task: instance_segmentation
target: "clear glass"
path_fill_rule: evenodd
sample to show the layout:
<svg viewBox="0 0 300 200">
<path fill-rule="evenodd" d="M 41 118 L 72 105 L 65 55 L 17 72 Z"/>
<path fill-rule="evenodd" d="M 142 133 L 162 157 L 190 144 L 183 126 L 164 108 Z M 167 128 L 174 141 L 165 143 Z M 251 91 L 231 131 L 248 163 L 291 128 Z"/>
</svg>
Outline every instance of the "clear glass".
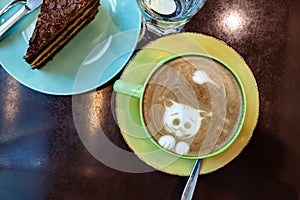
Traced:
<svg viewBox="0 0 300 200">
<path fill-rule="evenodd" d="M 140 8 L 144 18 L 146 22 L 146 28 L 158 35 L 164 35 L 172 33 L 180 32 L 184 26 L 203 6 L 206 0 L 136 0 Z"/>
</svg>

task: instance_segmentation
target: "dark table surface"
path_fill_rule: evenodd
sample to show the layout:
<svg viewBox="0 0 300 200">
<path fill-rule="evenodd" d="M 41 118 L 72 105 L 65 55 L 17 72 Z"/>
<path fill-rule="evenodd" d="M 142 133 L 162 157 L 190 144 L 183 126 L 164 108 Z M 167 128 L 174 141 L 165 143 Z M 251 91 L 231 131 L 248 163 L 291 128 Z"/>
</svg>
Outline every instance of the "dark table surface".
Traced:
<svg viewBox="0 0 300 200">
<path fill-rule="evenodd" d="M 233 0 L 208 0 L 204 7 L 185 28 L 185 31 L 198 32 L 213 36 L 226 42 L 241 54 L 253 72 L 257 82 L 260 94 L 260 117 L 252 138 L 242 153 L 226 166 L 212 173 L 200 176 L 193 199 L 204 199 L 208 200 L 219 199 L 237 200 L 270 199 L 295 200 L 300 198 L 300 91 L 300 0 L 247 0 L 243 1 Z M 108 83 L 94 91 L 76 96 L 51 96 L 34 91 L 20 84 L 0 67 L 0 200 L 63 199 L 72 200 L 83 199 L 87 200 L 96 199 L 179 199 L 188 178 L 166 174 L 151 168 L 146 173 L 131 173 L 112 168 L 94 158 L 84 146 L 79 138 L 72 105 L 74 97 L 86 99 L 86 104 L 96 110 L 96 114 L 86 115 L 83 125 L 90 129 L 101 128 L 106 136 L 116 145 L 125 150 L 130 151 L 123 139 L 114 118 L 114 110 L 112 85 L 120 74 Z M 238 16 L 238 22 L 231 27 L 223 20 L 230 15 Z M 145 165 L 142 161 L 138 161 L 141 166 Z M 125 161 L 119 160 L 120 164 Z"/>
</svg>

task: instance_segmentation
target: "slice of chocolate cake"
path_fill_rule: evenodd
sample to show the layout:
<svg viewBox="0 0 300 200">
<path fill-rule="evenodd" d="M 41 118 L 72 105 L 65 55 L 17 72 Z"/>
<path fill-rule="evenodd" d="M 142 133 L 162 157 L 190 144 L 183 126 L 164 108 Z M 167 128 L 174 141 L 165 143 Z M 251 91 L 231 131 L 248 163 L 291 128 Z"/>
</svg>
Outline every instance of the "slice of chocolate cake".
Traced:
<svg viewBox="0 0 300 200">
<path fill-rule="evenodd" d="M 33 68 L 39 68 L 46 64 L 50 60 L 51 60 L 58 51 L 83 27 L 91 21 L 92 21 L 97 13 L 100 4 L 100 0 L 44 0 L 41 9 L 34 31 L 29 42 L 29 46 L 25 55 L 24 58 Z"/>
</svg>

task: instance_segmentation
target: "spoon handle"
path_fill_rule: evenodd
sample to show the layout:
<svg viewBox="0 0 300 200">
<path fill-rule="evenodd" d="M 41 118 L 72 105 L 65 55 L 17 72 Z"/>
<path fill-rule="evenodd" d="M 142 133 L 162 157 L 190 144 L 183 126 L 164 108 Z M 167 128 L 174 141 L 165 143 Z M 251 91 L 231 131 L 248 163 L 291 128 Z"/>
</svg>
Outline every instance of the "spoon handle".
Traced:
<svg viewBox="0 0 300 200">
<path fill-rule="evenodd" d="M 189 178 L 184 189 L 183 193 L 181 197 L 181 200 L 191 200 L 193 195 L 194 191 L 197 181 L 197 180 L 201 166 L 202 162 L 202 159 L 198 159 L 195 164 L 193 168 Z"/>
<path fill-rule="evenodd" d="M 20 0 L 13 0 L 7 4 L 1 9 L 0 10 L 0 17 L 5 14 L 8 10 L 17 4 L 22 3 L 24 3 L 25 5 L 26 1 Z"/>
<path fill-rule="evenodd" d="M 18 11 L 10 18 L 2 24 L 1 23 L 0 30 L 0 38 L 15 24 L 22 19 L 25 15 L 29 13 L 31 11 L 27 8 L 29 7 L 24 6 Z"/>
</svg>

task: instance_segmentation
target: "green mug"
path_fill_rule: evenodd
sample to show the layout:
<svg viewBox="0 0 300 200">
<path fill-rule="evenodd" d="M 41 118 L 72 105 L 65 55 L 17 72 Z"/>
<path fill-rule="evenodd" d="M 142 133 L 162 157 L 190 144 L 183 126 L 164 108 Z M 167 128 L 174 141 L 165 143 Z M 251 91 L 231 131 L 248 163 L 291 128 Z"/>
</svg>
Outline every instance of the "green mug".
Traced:
<svg viewBox="0 0 300 200">
<path fill-rule="evenodd" d="M 114 91 L 121 94 L 131 96 L 140 99 L 139 104 L 139 113 L 142 126 L 147 136 L 159 149 L 162 149 L 175 156 L 190 159 L 201 159 L 211 157 L 219 154 L 225 151 L 235 140 L 238 136 L 242 128 L 244 122 L 246 111 L 246 100 L 244 88 L 241 80 L 236 72 L 227 64 L 221 60 L 208 54 L 192 52 L 186 52 L 172 55 L 161 60 L 151 71 L 142 85 L 122 80 L 117 80 L 114 84 Z M 211 88 L 215 87 L 217 89 L 205 89 L 208 91 L 216 91 L 220 90 L 223 95 L 230 99 L 229 103 L 224 100 L 221 105 L 217 104 L 222 95 L 217 92 L 213 95 L 208 92 L 212 97 L 216 99 L 214 105 L 217 105 L 215 109 L 211 106 L 214 112 L 198 109 L 181 103 L 177 103 L 174 99 L 170 100 L 163 100 L 169 104 L 164 107 L 164 112 L 163 116 L 158 117 L 161 124 L 160 129 L 169 134 L 163 134 L 149 133 L 153 129 L 148 126 L 147 117 L 145 121 L 144 112 L 145 108 L 143 103 L 147 97 L 146 90 L 155 76 L 163 75 L 162 69 L 174 62 L 189 62 L 188 59 L 193 58 L 198 59 L 207 59 L 216 66 L 216 70 L 207 66 L 206 68 L 214 74 L 231 77 L 226 81 L 215 78 L 214 81 L 203 71 L 195 68 L 189 68 L 194 71 L 192 84 L 200 87 Z M 203 146 L 197 146 L 197 138 L 203 138 L 199 132 L 204 125 L 208 123 L 205 138 L 201 141 Z M 236 85 L 236 91 L 234 95 L 227 91 L 227 82 L 231 83 Z M 220 141 L 225 134 L 225 130 L 226 126 L 231 127 L 226 140 Z M 222 130 L 216 130 L 214 122 L 218 122 L 222 126 Z M 225 73 L 214 73 L 220 69 L 219 65 L 222 65 L 223 71 L 228 71 Z M 233 125 L 226 125 L 232 123 L 226 117 L 234 117 Z M 207 146 L 211 141 L 215 145 Z M 174 64 L 175 68 L 178 67 L 177 64 Z M 171 110 L 176 110 L 173 114 Z M 182 91 L 189 92 L 187 89 Z M 161 100 L 165 98 L 160 96 Z M 197 153 L 188 153 L 193 151 Z M 201 149 L 205 149 L 199 153 Z M 236 108 L 236 113 L 233 109 Z M 180 83 L 179 85 L 185 85 Z"/>
</svg>

